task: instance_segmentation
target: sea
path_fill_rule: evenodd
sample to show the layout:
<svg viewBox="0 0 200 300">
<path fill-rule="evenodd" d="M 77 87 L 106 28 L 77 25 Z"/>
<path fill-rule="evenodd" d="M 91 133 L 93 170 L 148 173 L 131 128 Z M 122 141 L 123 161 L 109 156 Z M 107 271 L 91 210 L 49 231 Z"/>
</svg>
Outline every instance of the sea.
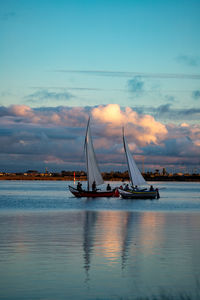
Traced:
<svg viewBox="0 0 200 300">
<path fill-rule="evenodd" d="M 200 182 L 153 182 L 154 187 L 158 187 L 160 191 L 160 199 L 150 200 L 136 200 L 116 198 L 76 198 L 70 193 L 68 185 L 74 186 L 74 182 L 58 181 L 0 181 L 0 300 L 81 300 L 90 299 L 94 300 L 169 299 L 200 299 Z M 122 182 L 111 182 L 112 187 L 120 186 Z"/>
</svg>

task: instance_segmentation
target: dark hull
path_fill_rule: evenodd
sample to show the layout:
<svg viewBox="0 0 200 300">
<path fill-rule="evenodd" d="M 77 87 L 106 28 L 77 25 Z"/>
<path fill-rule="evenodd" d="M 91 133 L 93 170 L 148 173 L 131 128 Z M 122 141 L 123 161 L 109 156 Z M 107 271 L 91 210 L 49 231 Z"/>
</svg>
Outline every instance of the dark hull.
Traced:
<svg viewBox="0 0 200 300">
<path fill-rule="evenodd" d="M 130 191 L 126 191 L 119 189 L 119 194 L 120 194 L 122 198 L 127 199 L 158 199 L 159 197 L 159 192 L 157 190 L 153 191 L 136 191 L 132 190 Z"/>
<path fill-rule="evenodd" d="M 69 189 L 72 194 L 76 197 L 89 197 L 93 198 L 98 197 L 113 197 L 115 193 L 115 191 L 114 190 L 110 191 L 95 191 L 97 192 L 91 191 L 79 191 L 76 189 L 70 186 L 69 185 Z"/>
</svg>

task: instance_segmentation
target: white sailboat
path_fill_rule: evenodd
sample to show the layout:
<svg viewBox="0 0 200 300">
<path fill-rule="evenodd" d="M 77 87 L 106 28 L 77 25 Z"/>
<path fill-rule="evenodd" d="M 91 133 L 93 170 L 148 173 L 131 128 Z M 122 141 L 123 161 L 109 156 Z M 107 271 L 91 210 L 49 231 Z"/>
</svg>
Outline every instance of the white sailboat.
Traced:
<svg viewBox="0 0 200 300">
<path fill-rule="evenodd" d="M 131 183 L 131 188 L 125 190 L 119 189 L 119 192 L 122 197 L 122 198 L 141 199 L 150 199 L 159 198 L 159 194 L 158 189 L 152 190 L 152 187 L 149 191 L 147 188 L 143 188 L 141 187 L 147 185 L 146 181 L 145 180 L 137 166 L 130 151 L 126 138 L 124 134 L 124 127 L 123 129 L 123 142 L 127 163 L 129 176 Z"/>
<path fill-rule="evenodd" d="M 86 131 L 85 144 L 86 163 L 87 173 L 87 178 L 88 190 L 91 190 L 93 182 L 95 181 L 96 185 L 97 186 L 98 186 L 104 183 L 103 179 L 98 166 L 96 156 L 94 150 L 93 144 L 90 127 L 90 118 L 89 118 Z"/>
<path fill-rule="evenodd" d="M 103 191 L 96 189 L 96 186 L 98 186 L 104 183 L 102 176 L 99 169 L 96 157 L 94 150 L 92 138 L 90 128 L 90 117 L 88 120 L 85 139 L 85 147 L 84 147 L 86 158 L 87 179 L 87 190 L 77 189 L 76 189 L 71 186 L 69 186 L 69 191 L 70 189 L 71 193 L 77 197 L 110 197 L 114 195 L 115 190 Z"/>
</svg>

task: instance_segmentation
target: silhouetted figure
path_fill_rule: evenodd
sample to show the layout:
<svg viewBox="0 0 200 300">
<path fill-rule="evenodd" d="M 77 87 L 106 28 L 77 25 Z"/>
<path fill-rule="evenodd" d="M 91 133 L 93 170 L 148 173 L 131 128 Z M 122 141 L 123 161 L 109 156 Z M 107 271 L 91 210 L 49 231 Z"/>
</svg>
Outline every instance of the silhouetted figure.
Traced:
<svg viewBox="0 0 200 300">
<path fill-rule="evenodd" d="M 150 187 L 150 191 L 154 191 L 154 189 L 152 185 Z"/>
<path fill-rule="evenodd" d="M 158 188 L 156 188 L 156 198 L 159 199 L 160 197 L 160 196 Z"/>
<path fill-rule="evenodd" d="M 110 191 L 111 189 L 111 187 L 109 183 L 108 183 L 107 187 L 107 191 Z"/>
<path fill-rule="evenodd" d="M 96 182 L 94 180 L 92 186 L 92 191 L 96 191 L 97 190 L 96 187 Z"/>
<path fill-rule="evenodd" d="M 77 190 L 80 191 L 82 191 L 82 185 L 79 181 L 77 185 Z"/>
<path fill-rule="evenodd" d="M 127 191 L 129 190 L 129 186 L 130 185 L 126 184 L 124 190 Z"/>
</svg>

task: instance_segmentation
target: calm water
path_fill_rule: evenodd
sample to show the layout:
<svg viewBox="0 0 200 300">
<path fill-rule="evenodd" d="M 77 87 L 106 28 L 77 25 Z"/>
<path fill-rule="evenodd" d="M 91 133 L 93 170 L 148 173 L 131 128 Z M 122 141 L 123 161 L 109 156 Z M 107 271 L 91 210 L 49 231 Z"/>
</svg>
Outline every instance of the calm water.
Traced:
<svg viewBox="0 0 200 300">
<path fill-rule="evenodd" d="M 0 181 L 0 299 L 5 300 L 25 300 L 95 299 L 99 300 L 120 299 L 135 299 L 139 297 L 165 294 L 178 295 L 185 293 L 195 299 L 199 299 L 200 294 L 200 183 L 155 183 L 161 190 L 161 198 L 157 200 L 127 200 L 115 198 L 87 199 L 76 199 L 69 193 L 66 182 L 6 181 Z"/>
</svg>

